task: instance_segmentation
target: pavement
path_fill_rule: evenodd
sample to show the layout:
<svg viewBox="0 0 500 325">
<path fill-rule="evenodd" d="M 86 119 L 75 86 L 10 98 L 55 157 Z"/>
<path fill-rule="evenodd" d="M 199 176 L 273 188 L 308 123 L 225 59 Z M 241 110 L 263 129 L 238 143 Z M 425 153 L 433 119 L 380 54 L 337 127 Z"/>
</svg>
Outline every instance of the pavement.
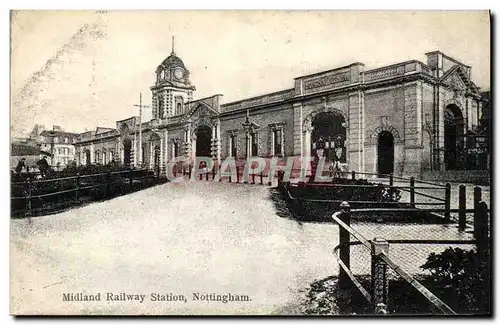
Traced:
<svg viewBox="0 0 500 325">
<path fill-rule="evenodd" d="M 338 274 L 338 265 L 331 251 L 338 243 L 338 226 L 334 224 L 302 223 L 278 216 L 278 211 L 267 186 L 205 181 L 178 182 L 168 183 L 103 202 L 94 203 L 58 214 L 36 218 L 11 220 L 10 256 L 11 278 L 11 313 L 18 315 L 139 315 L 194 315 L 207 314 L 268 315 L 299 313 L 299 306 L 304 293 L 312 282 Z M 351 225 L 367 238 L 382 237 L 386 239 L 444 239 L 471 239 L 471 234 L 467 232 L 460 234 L 455 226 L 439 225 L 395 225 L 355 222 Z M 391 245 L 390 255 L 409 272 L 418 272 L 420 266 L 430 252 L 447 248 Z M 193 294 L 211 294 L 248 296 L 250 301 L 241 302 L 199 301 L 193 300 Z M 351 261 L 354 272 L 364 273 L 369 265 L 369 252 L 359 252 L 354 247 Z M 79 302 L 63 301 L 63 293 L 102 294 L 102 301 Z M 144 301 L 105 301 L 106 293 L 146 295 Z M 152 294 L 185 296 L 185 301 L 151 301 Z M 458 186 L 452 187 L 452 209 L 458 196 Z M 489 200 L 489 188 L 483 188 L 483 198 Z"/>
<path fill-rule="evenodd" d="M 26 220 L 11 220 L 11 314 L 73 315 L 77 314 L 138 315 L 240 314 L 245 315 L 294 314 L 302 293 L 312 281 L 337 274 L 338 269 L 331 252 L 337 241 L 337 226 L 330 224 L 302 224 L 277 216 L 267 186 L 204 182 L 167 183 L 104 202 L 95 203 L 58 214 Z M 102 301 L 80 302 L 63 301 L 63 293 L 105 294 L 109 293 L 146 294 L 144 302 Z M 247 295 L 252 301 L 224 303 L 191 300 L 193 293 L 206 293 Z M 151 293 L 184 295 L 187 302 L 150 301 Z"/>
</svg>

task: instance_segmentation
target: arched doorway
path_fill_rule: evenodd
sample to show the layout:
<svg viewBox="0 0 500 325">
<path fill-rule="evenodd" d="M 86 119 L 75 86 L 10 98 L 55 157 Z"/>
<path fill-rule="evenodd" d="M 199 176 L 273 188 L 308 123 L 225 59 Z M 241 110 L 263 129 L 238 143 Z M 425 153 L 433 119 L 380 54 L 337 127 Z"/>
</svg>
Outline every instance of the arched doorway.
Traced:
<svg viewBox="0 0 500 325">
<path fill-rule="evenodd" d="M 394 137 L 392 133 L 388 131 L 381 131 L 378 136 L 377 157 L 378 157 L 377 164 L 377 168 L 379 176 L 386 175 L 390 174 L 394 172 Z"/>
<path fill-rule="evenodd" d="M 462 113 L 459 107 L 453 104 L 447 106 L 444 112 L 444 161 L 446 170 L 461 169 L 464 155 L 464 121 Z"/>
<path fill-rule="evenodd" d="M 160 146 L 158 145 L 157 144 L 154 148 L 154 157 L 153 155 L 154 168 L 155 172 L 157 171 L 160 165 Z"/>
<path fill-rule="evenodd" d="M 201 157 L 211 157 L 211 143 L 212 131 L 210 127 L 205 125 L 200 125 L 196 130 L 196 156 Z"/>
<path fill-rule="evenodd" d="M 314 157 L 325 157 L 327 162 L 335 162 L 346 163 L 346 150 L 345 145 L 346 135 L 345 120 L 342 115 L 332 112 L 322 112 L 324 113 L 317 114 L 312 121 L 311 148 L 311 152 Z"/>
<path fill-rule="evenodd" d="M 85 150 L 85 165 L 87 166 L 91 165 L 91 157 L 90 150 Z"/>
<path fill-rule="evenodd" d="M 130 166 L 131 164 L 131 154 L 132 142 L 130 139 L 126 139 L 123 141 L 124 155 L 124 165 L 126 166 Z"/>
</svg>

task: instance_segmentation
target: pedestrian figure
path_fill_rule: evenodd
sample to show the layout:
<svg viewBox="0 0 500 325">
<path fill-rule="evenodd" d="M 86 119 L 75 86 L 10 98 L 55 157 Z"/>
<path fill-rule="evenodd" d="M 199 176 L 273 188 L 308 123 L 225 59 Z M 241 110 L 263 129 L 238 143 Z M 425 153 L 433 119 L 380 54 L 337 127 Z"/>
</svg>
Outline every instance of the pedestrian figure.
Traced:
<svg viewBox="0 0 500 325">
<path fill-rule="evenodd" d="M 338 160 L 335 164 L 334 171 L 334 175 L 332 175 L 336 178 L 340 178 L 342 177 L 341 172 L 342 171 L 338 162 Z"/>
<path fill-rule="evenodd" d="M 15 170 L 17 174 L 21 174 L 22 170 L 22 169 L 26 167 L 25 160 L 25 158 L 22 158 L 18 163 Z"/>
<path fill-rule="evenodd" d="M 42 178 L 46 176 L 46 172 L 48 171 L 49 165 L 46 159 L 46 156 L 43 156 L 37 163 L 38 169 L 39 167 L 40 173 Z"/>
</svg>

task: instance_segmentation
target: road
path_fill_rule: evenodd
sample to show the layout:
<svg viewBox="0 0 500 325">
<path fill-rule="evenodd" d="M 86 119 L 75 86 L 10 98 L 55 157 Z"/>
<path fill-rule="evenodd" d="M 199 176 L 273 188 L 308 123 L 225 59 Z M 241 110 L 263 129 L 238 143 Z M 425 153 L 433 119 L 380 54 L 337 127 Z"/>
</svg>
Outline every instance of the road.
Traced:
<svg viewBox="0 0 500 325">
<path fill-rule="evenodd" d="M 11 220 L 11 314 L 45 314 L 168 315 L 216 314 L 263 315 L 299 313 L 301 299 L 311 283 L 339 273 L 337 263 L 331 252 L 338 243 L 338 228 L 335 224 L 300 223 L 283 217 L 282 205 L 276 204 L 267 186 L 196 181 L 177 183 L 168 183 L 103 202 L 95 203 L 54 215 L 24 220 Z M 354 222 L 351 226 L 368 239 L 379 237 L 388 239 L 472 239 L 470 231 L 459 233 L 455 225 L 382 224 L 378 223 Z M 430 252 L 440 252 L 448 245 L 391 245 L 390 254 L 407 272 L 418 272 Z M 369 272 L 370 252 L 358 247 L 352 247 L 351 265 L 355 273 L 364 274 Z M 252 301 L 223 303 L 191 300 L 194 294 L 229 294 L 247 296 Z M 101 301 L 83 302 L 63 301 L 63 293 L 101 294 Z M 145 295 L 144 301 L 106 301 L 107 293 Z M 183 295 L 187 302 L 150 301 L 152 293 Z M 452 198 L 457 196 L 453 187 Z M 469 244 L 461 247 L 470 250 Z"/>
<path fill-rule="evenodd" d="M 302 224 L 277 216 L 275 207 L 266 186 L 204 182 L 185 182 L 165 184 L 103 202 L 95 203 L 58 214 L 26 220 L 11 220 L 11 314 L 113 314 L 142 314 L 153 315 L 176 314 L 294 314 L 303 290 L 313 281 L 339 273 L 331 252 L 337 241 L 337 226 L 330 224 Z M 193 293 L 216 293 L 248 296 L 252 301 L 223 303 L 191 300 Z M 101 294 L 101 301 L 81 302 L 63 301 L 63 293 Z M 146 294 L 144 301 L 105 301 L 106 293 Z M 188 302 L 150 301 L 151 293 L 184 295 Z"/>
</svg>

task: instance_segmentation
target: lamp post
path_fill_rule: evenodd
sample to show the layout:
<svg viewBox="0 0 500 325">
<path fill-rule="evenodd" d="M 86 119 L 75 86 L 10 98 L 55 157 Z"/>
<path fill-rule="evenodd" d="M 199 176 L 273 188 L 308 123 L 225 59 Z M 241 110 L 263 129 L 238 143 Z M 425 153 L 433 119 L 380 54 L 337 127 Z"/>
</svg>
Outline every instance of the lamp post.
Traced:
<svg viewBox="0 0 500 325">
<path fill-rule="evenodd" d="M 54 161 L 54 138 L 55 138 L 57 134 L 53 131 L 49 131 L 48 130 L 47 135 L 51 140 L 50 139 L 50 143 L 51 149 L 50 147 L 51 161 L 51 167 L 53 167 Z"/>
<path fill-rule="evenodd" d="M 478 155 L 484 157 L 485 153 L 487 155 L 489 154 L 487 137 L 484 131 L 477 133 L 475 137 Z M 489 160 L 487 156 L 486 162 L 486 166 L 483 165 L 485 165 L 483 159 L 478 159 L 481 164 L 481 168 L 484 168 L 489 169 Z"/>
<path fill-rule="evenodd" d="M 139 152 L 138 159 L 135 160 L 138 161 L 139 168 L 140 166 L 141 168 L 143 163 L 142 158 L 143 155 L 142 150 L 142 112 L 143 108 L 150 108 L 150 106 L 142 104 L 142 93 L 140 93 L 140 100 L 138 105 L 136 104 L 132 105 L 139 108 L 139 140 L 138 138 L 139 144 L 138 149 Z"/>
</svg>

